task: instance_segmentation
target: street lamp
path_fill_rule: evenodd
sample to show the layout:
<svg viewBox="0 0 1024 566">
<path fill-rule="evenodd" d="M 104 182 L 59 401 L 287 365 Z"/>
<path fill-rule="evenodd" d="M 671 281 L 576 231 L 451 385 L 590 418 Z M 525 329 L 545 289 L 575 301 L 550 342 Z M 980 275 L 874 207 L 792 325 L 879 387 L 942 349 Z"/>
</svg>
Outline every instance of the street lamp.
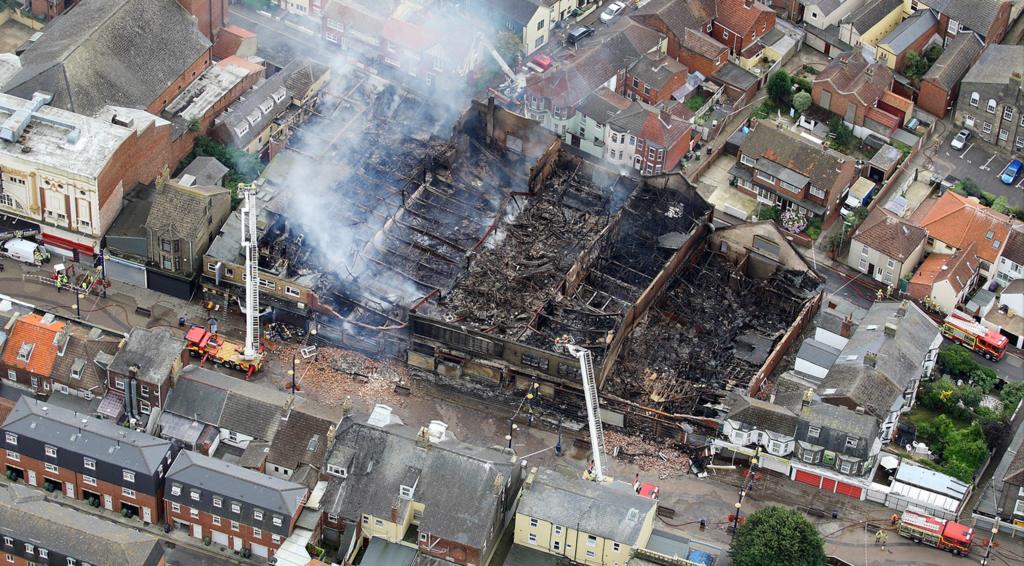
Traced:
<svg viewBox="0 0 1024 566">
<path fill-rule="evenodd" d="M 1000 518 L 997 517 L 995 522 L 991 530 L 991 536 L 988 543 L 985 555 L 980 562 L 981 566 L 986 566 L 988 565 L 993 546 L 994 538 L 999 532 L 999 526 Z"/>
<path fill-rule="evenodd" d="M 291 392 L 293 396 L 296 388 L 297 366 L 300 362 L 296 356 L 293 356 L 292 361 L 292 366 L 288 373 L 288 374 L 291 379 Z"/>
<path fill-rule="evenodd" d="M 514 423 L 513 419 L 509 418 L 510 424 L 509 433 L 504 437 L 508 442 L 508 448 L 511 449 L 512 447 L 512 435 L 514 431 L 518 429 L 518 426 Z"/>
<path fill-rule="evenodd" d="M 738 522 L 740 514 L 741 502 L 737 502 L 734 506 L 735 508 L 733 530 L 732 537 L 734 538 L 738 529 Z M 740 495 L 742 496 L 743 491 Z"/>
<path fill-rule="evenodd" d="M 76 301 L 75 305 L 77 317 L 80 321 L 82 319 L 80 305 L 80 299 L 85 297 L 85 295 L 80 293 L 76 289 L 75 294 Z"/>
</svg>

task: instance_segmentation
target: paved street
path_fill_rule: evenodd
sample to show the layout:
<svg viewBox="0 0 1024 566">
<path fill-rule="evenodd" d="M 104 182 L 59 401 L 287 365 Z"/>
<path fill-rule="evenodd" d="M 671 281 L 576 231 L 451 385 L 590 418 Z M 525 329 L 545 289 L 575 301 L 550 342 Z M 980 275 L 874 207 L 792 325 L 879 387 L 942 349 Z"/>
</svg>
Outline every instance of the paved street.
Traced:
<svg viewBox="0 0 1024 566">
<path fill-rule="evenodd" d="M 257 34 L 257 54 L 278 66 L 284 66 L 298 57 L 307 57 L 330 66 L 336 59 L 334 55 L 328 51 L 329 47 L 319 36 L 297 26 L 291 25 L 285 21 L 263 15 L 242 5 L 233 5 L 229 8 L 230 22 Z"/>
<path fill-rule="evenodd" d="M 1024 381 L 1024 360 L 1008 352 L 1004 359 L 998 362 L 988 360 L 980 356 L 975 356 L 975 360 L 982 365 L 994 369 L 1001 380 L 1008 382 Z M 954 345 L 955 343 L 945 339 L 942 347 Z"/>
<path fill-rule="evenodd" d="M 999 196 L 1006 196 L 1011 206 L 1018 207 L 1024 205 L 1024 174 L 1014 186 L 1004 185 L 999 178 L 1000 174 L 1013 157 L 1003 148 L 996 148 L 973 137 L 968 142 L 968 146 L 960 150 L 951 149 L 949 143 L 960 129 L 949 126 L 933 158 L 935 172 L 941 175 L 952 175 L 962 180 L 970 178 L 983 190 Z"/>
</svg>

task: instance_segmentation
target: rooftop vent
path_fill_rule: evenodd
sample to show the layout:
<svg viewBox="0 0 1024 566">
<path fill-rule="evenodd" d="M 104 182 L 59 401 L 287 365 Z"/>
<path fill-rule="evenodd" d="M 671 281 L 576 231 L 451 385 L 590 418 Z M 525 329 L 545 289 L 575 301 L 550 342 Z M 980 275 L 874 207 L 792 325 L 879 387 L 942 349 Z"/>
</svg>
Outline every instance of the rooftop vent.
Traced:
<svg viewBox="0 0 1024 566">
<path fill-rule="evenodd" d="M 367 424 L 374 426 L 383 427 L 391 423 L 392 408 L 383 404 L 376 404 L 367 421 Z"/>
</svg>

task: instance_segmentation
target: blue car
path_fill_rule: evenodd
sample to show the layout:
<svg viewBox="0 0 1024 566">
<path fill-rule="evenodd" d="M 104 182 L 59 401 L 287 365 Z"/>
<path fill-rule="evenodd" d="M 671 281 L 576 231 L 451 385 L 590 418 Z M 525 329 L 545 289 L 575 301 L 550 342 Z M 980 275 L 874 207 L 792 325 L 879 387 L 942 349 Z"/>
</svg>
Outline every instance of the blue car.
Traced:
<svg viewBox="0 0 1024 566">
<path fill-rule="evenodd" d="M 1009 185 L 1013 185 L 1020 174 L 1024 165 L 1019 159 L 1013 159 L 1002 172 L 1000 178 L 1003 183 Z"/>
</svg>

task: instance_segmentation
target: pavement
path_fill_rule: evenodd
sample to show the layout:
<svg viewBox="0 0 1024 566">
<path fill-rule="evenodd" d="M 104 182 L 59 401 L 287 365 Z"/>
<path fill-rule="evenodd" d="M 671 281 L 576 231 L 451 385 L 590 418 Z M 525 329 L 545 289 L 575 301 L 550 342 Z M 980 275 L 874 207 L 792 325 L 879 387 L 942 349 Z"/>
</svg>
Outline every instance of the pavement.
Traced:
<svg viewBox="0 0 1024 566">
<path fill-rule="evenodd" d="M 971 179 L 984 191 L 1007 198 L 1011 206 L 1016 207 L 1024 206 L 1024 175 L 1020 176 L 1014 185 L 1005 185 L 999 178 L 1002 171 L 1013 158 L 1020 158 L 1020 154 L 1013 156 L 1005 148 L 993 146 L 975 137 L 968 140 L 968 144 L 964 149 L 954 150 L 949 144 L 959 129 L 948 123 L 947 128 L 933 157 L 933 170 L 942 176 L 951 175 L 960 179 Z"/>
</svg>

